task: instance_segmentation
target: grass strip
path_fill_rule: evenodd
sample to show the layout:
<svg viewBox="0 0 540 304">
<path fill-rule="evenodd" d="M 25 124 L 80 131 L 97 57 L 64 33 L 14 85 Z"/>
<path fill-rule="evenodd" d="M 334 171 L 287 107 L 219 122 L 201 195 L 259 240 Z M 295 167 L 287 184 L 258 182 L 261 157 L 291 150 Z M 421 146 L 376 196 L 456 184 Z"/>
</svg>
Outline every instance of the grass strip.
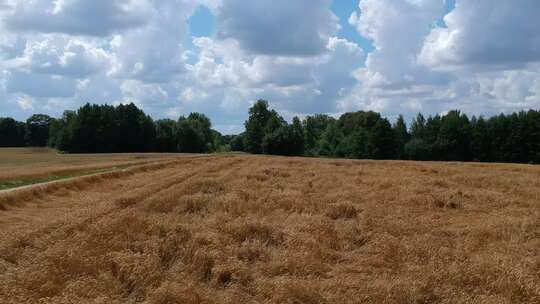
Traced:
<svg viewBox="0 0 540 304">
<path fill-rule="evenodd" d="M 84 176 L 113 171 L 128 168 L 137 164 L 128 164 L 112 167 L 89 170 L 78 171 L 62 174 L 52 175 L 40 177 L 24 178 L 9 180 L 0 181 L 0 191 L 6 190 L 32 185 L 44 183 L 61 180 Z"/>
</svg>

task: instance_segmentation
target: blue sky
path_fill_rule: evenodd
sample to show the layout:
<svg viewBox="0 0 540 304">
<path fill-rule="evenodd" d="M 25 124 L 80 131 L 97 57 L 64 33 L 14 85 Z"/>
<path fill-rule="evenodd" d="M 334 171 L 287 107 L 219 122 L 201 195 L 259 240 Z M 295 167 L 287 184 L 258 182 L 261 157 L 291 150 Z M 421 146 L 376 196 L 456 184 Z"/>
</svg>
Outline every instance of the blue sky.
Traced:
<svg viewBox="0 0 540 304">
<path fill-rule="evenodd" d="M 208 36 L 212 36 L 214 32 L 215 22 L 215 18 L 209 8 L 201 5 L 196 10 L 194 14 L 190 17 L 189 21 L 190 35 L 197 37 Z"/>
<path fill-rule="evenodd" d="M 34 113 L 45 113 L 59 117 L 64 109 L 75 109 L 87 102 L 116 104 L 134 102 L 155 118 L 176 118 L 194 111 L 203 112 L 210 116 L 216 128 L 224 133 L 241 133 L 248 107 L 257 99 L 264 98 L 287 119 L 321 112 L 336 116 L 346 111 L 375 110 L 392 119 L 403 113 L 409 120 L 419 111 L 429 114 L 443 113 L 452 109 L 460 109 L 470 114 L 487 115 L 540 107 L 540 20 L 537 16 L 540 6 L 537 0 L 474 0 L 274 0 L 270 1 L 220 0 L 76 0 L 64 1 L 42 0 L 0 0 L 0 116 L 11 116 L 22 120 Z"/>
<path fill-rule="evenodd" d="M 371 52 L 373 49 L 373 45 L 371 41 L 360 35 L 356 29 L 348 22 L 349 18 L 354 11 L 358 10 L 358 1 L 351 0 L 351 1 L 346 0 L 342 1 L 338 0 L 339 1 L 332 1 L 331 9 L 340 19 L 341 29 L 338 34 L 342 37 L 348 40 L 356 43 L 366 52 Z"/>
</svg>

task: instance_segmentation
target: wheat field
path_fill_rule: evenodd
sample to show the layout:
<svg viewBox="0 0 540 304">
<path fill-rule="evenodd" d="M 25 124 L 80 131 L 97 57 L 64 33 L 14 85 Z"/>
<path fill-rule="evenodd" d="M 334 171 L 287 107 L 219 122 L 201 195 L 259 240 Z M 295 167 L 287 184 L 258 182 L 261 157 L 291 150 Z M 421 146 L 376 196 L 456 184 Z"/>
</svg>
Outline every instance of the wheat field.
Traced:
<svg viewBox="0 0 540 304">
<path fill-rule="evenodd" d="M 128 171 L 51 185 L 32 190 L 9 192 L 0 198 L 0 303 L 355 303 L 540 303 L 540 167 L 519 165 L 363 161 L 232 155 L 214 155 L 170 160 L 158 165 L 139 166 Z"/>
<path fill-rule="evenodd" d="M 178 156 L 171 154 L 147 153 L 105 154 L 59 154 L 54 150 L 46 148 L 0 148 L 0 182 L 9 180 L 42 178 L 54 175 L 62 175 L 85 171 L 138 164 L 168 158 L 173 158 Z"/>
</svg>

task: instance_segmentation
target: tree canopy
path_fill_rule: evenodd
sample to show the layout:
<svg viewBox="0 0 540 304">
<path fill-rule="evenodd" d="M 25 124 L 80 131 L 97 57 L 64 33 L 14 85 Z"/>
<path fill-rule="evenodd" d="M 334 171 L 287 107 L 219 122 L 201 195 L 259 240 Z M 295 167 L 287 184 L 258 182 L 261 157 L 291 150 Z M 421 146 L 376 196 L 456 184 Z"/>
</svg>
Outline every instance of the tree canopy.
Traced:
<svg viewBox="0 0 540 304">
<path fill-rule="evenodd" d="M 267 101 L 258 101 L 250 110 L 250 116 L 246 124 L 246 132 L 234 138 L 231 146 L 233 150 L 254 153 L 289 155 L 301 155 L 312 156 L 381 159 L 451 161 L 511 162 L 526 163 L 540 163 L 540 111 L 532 110 L 509 114 L 502 114 L 487 119 L 483 117 L 470 117 L 458 110 L 450 111 L 444 115 L 425 116 L 420 113 L 412 120 L 409 128 L 403 116 L 398 116 L 394 124 L 376 112 L 364 111 L 345 113 L 336 119 L 322 113 L 305 117 L 299 125 L 297 118 L 293 123 L 295 130 L 303 130 L 303 144 L 293 134 L 291 127 L 275 111 L 270 109 Z"/>
<path fill-rule="evenodd" d="M 213 128 L 210 119 L 202 113 L 191 113 L 176 120 L 164 119 L 155 121 L 134 104 L 118 105 L 119 106 L 87 104 L 76 111 L 66 111 L 61 117 L 56 119 L 43 114 L 32 115 L 25 123 L 9 118 L 0 118 L 0 147 L 43 146 L 47 145 L 68 153 L 162 152 L 205 153 L 219 151 L 243 151 L 248 153 L 296 156 L 339 157 L 366 159 L 391 159 L 414 160 L 540 163 L 540 111 L 532 110 L 509 114 L 502 114 L 488 118 L 482 117 L 470 117 L 458 110 L 450 111 L 443 115 L 425 116 L 420 113 L 414 118 L 408 127 L 403 116 L 398 116 L 393 125 L 388 119 L 373 111 L 362 111 L 345 113 L 337 118 L 322 114 L 307 116 L 302 119 L 295 117 L 289 122 L 285 119 L 264 100 L 257 100 L 249 110 L 249 116 L 245 123 L 245 131 L 238 135 L 223 136 Z"/>
<path fill-rule="evenodd" d="M 21 147 L 26 145 L 25 141 L 25 137 L 26 127 L 24 123 L 16 121 L 12 118 L 0 118 L 0 147 Z"/>
<path fill-rule="evenodd" d="M 76 111 L 65 111 L 62 117 L 58 119 L 51 118 L 45 115 L 32 115 L 24 125 L 10 118 L 0 118 L 0 146 L 49 146 L 68 153 L 115 153 L 138 152 L 168 152 L 203 153 L 212 152 L 218 149 L 221 141 L 221 134 L 212 129 L 211 120 L 202 113 L 192 113 L 186 117 L 181 117 L 176 121 L 168 119 L 155 121 L 135 105 L 131 104 L 114 106 L 106 105 L 87 104 Z"/>
</svg>

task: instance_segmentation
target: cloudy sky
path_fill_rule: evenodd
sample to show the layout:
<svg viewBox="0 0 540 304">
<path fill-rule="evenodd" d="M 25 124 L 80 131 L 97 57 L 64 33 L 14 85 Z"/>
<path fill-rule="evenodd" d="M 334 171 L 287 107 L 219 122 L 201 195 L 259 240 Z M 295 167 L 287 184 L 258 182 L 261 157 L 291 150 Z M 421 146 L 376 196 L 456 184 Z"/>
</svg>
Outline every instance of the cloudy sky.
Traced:
<svg viewBox="0 0 540 304">
<path fill-rule="evenodd" d="M 33 113 L 46 113 L 59 117 L 64 109 L 75 109 L 86 102 L 115 104 L 134 102 L 155 118 L 175 118 L 193 111 L 203 112 L 210 116 L 216 128 L 226 134 L 241 131 L 250 103 L 263 97 L 287 118 L 317 113 L 335 114 L 356 110 L 376 110 L 393 120 L 400 112 L 410 119 L 416 112 L 443 113 L 451 109 L 461 109 L 467 113 L 488 115 L 540 107 L 540 0 L 188 0 L 0 0 L 0 115 L 24 119 Z"/>
</svg>

